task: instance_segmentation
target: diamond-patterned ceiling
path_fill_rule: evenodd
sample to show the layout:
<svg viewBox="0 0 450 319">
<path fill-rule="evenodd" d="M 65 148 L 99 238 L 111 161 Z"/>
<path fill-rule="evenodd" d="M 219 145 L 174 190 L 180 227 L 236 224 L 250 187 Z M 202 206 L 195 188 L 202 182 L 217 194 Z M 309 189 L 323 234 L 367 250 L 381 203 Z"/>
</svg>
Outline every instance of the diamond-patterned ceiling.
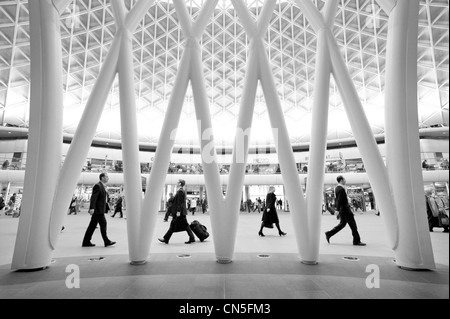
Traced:
<svg viewBox="0 0 450 319">
<path fill-rule="evenodd" d="M 133 48 L 135 71 L 135 87 L 140 141 L 144 143 L 157 143 L 183 50 L 183 36 L 172 1 L 156 1 L 134 33 Z M 294 1 L 278 1 L 266 37 L 266 46 L 293 145 L 309 142 L 312 100 L 314 89 L 316 54 L 316 37 L 312 28 Z M 61 32 L 63 52 L 64 132 L 73 135 L 115 34 L 115 27 L 110 0 L 75 0 L 61 17 Z M 204 71 L 217 144 L 231 145 L 237 121 L 243 89 L 249 41 L 230 1 L 220 0 L 201 40 Z M 334 32 L 375 135 L 384 133 L 384 107 L 385 61 L 388 18 L 373 0 L 341 0 L 337 14 Z M 422 0 L 420 10 L 418 67 L 419 109 L 419 127 L 425 127 L 438 124 L 448 125 L 449 95 L 449 0 Z M 30 61 L 28 1 L 22 0 L 0 1 L 0 125 L 27 127 L 29 115 Z M 332 80 L 330 87 L 330 115 L 328 140 L 353 137 L 336 85 Z M 116 78 L 95 137 L 120 139 L 119 100 L 118 82 Z M 188 89 L 176 144 L 197 144 L 196 118 L 192 90 Z M 257 92 L 251 143 L 260 144 L 271 143 L 268 116 L 263 93 L 260 87 Z M 263 0 L 245 0 L 252 16 L 257 17 L 261 11 Z M 204 0 L 186 0 L 191 16 L 195 19 Z M 133 7 L 137 0 L 125 0 L 127 8 Z M 313 0 L 320 10 L 324 4 L 324 0 Z"/>
</svg>

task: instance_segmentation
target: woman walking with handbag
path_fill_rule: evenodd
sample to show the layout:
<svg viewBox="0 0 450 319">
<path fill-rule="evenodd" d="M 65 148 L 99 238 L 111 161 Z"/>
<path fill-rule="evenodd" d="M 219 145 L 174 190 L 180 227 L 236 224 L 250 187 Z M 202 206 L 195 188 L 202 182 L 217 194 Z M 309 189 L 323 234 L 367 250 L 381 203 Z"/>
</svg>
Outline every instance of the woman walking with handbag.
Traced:
<svg viewBox="0 0 450 319">
<path fill-rule="evenodd" d="M 259 236 L 264 237 L 263 230 L 264 227 L 273 228 L 273 224 L 275 224 L 279 232 L 279 236 L 284 236 L 288 234 L 282 231 L 279 224 L 279 220 L 276 208 L 276 202 L 275 187 L 270 185 L 269 191 L 266 197 L 266 206 L 263 213 L 261 227 L 259 232 Z"/>
</svg>

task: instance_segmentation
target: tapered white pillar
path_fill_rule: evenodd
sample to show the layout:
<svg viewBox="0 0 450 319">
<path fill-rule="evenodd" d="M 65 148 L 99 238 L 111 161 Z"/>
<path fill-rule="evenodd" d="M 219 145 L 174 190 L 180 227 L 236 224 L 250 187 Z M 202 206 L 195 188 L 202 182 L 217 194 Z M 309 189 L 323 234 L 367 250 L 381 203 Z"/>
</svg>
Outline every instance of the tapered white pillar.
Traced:
<svg viewBox="0 0 450 319">
<path fill-rule="evenodd" d="M 192 54 L 191 79 L 198 122 L 202 125 L 199 128 L 199 136 L 202 153 L 202 164 L 203 162 L 208 204 L 211 214 L 211 231 L 214 243 L 216 259 L 218 263 L 227 263 L 231 261 L 233 256 L 241 194 L 227 188 L 226 198 L 224 198 L 218 169 L 212 124 L 204 78 L 201 54 L 201 49 L 199 41 L 213 12 L 218 2 L 217 0 L 212 0 L 205 3 L 199 16 L 190 33 L 193 53 Z M 184 12 L 183 16 L 187 17 L 187 12 L 184 5 Z M 236 184 L 235 187 L 242 189 L 242 184 Z"/>
<path fill-rule="evenodd" d="M 142 202 L 142 184 L 140 172 L 138 132 L 136 102 L 133 59 L 132 50 L 132 34 L 125 24 L 126 10 L 124 2 L 120 1 L 112 1 L 116 22 L 122 33 L 121 49 L 118 61 L 118 72 L 119 78 L 120 100 L 121 134 L 124 181 L 124 186 L 127 191 L 125 196 L 128 203 L 127 210 L 127 231 L 129 252 L 130 260 L 134 260 L 138 253 L 138 235 Z"/>
<path fill-rule="evenodd" d="M 310 249 L 312 247 L 309 242 L 309 232 L 307 220 L 307 214 L 306 203 L 303 190 L 300 181 L 293 153 L 291 142 L 285 121 L 281 105 L 276 88 L 275 82 L 270 67 L 270 62 L 265 51 L 261 45 L 259 52 L 260 79 L 267 105 L 272 129 L 277 136 L 274 136 L 281 172 L 287 195 L 290 200 L 291 215 L 300 258 L 302 262 L 309 264 L 315 264 L 318 258 L 313 258 Z"/>
<path fill-rule="evenodd" d="M 211 232 L 216 254 L 216 258 L 219 262 L 224 254 L 220 249 L 220 243 L 226 237 L 220 234 L 225 230 L 217 228 L 217 224 L 213 221 L 217 220 L 216 216 L 222 216 L 231 213 L 224 209 L 224 205 L 225 201 L 223 196 L 218 167 L 217 162 L 217 154 L 214 142 L 214 138 L 211 117 L 204 78 L 203 71 L 200 46 L 197 40 L 193 52 L 191 67 L 191 80 L 194 98 L 197 120 L 200 125 L 199 129 L 199 137 L 202 153 L 202 162 L 205 180 L 206 189 L 208 196 L 208 203 L 211 213 L 212 230 Z"/>
<path fill-rule="evenodd" d="M 422 269 L 435 269 L 435 264 L 432 246 L 426 214 L 426 204 L 422 195 L 424 192 L 424 185 L 423 174 L 421 166 L 420 136 L 417 124 L 419 119 L 417 72 L 418 28 L 418 13 L 420 5 L 418 1 L 415 1 L 410 4 L 409 11 L 410 16 L 407 19 L 409 25 L 408 29 L 407 68 L 406 80 L 407 84 L 406 98 L 407 114 L 407 137 L 410 150 L 408 157 L 411 166 L 412 198 L 415 204 L 415 217 L 417 221 L 417 228 L 410 228 L 407 230 L 412 233 L 416 229 L 420 248 L 421 260 L 415 260 L 414 264 L 404 261 L 405 259 L 399 255 L 400 262 L 398 264 L 402 267 L 416 268 L 419 263 Z M 446 183 L 448 194 L 448 183 Z M 404 255 L 406 253 L 400 252 Z"/>
<path fill-rule="evenodd" d="M 211 210 L 211 222 L 212 230 L 215 234 L 214 240 L 216 256 L 219 263 L 227 263 L 232 261 L 234 253 L 240 207 L 240 202 L 245 175 L 245 167 L 247 163 L 249 144 L 258 79 L 258 70 L 257 61 L 252 43 L 255 40 L 250 40 L 249 60 L 247 62 L 246 74 L 243 93 L 235 136 L 235 139 L 228 183 L 226 194 L 226 200 L 222 206 L 220 214 L 214 214 L 213 207 Z"/>
<path fill-rule="evenodd" d="M 139 228 L 139 247 L 137 253 L 130 262 L 134 263 L 146 263 L 148 256 L 156 222 L 156 219 L 159 208 L 160 195 L 165 183 L 165 179 L 169 165 L 172 151 L 176 136 L 176 131 L 178 127 L 181 115 L 181 112 L 187 89 L 189 78 L 190 59 L 191 54 L 191 50 L 184 50 L 177 76 L 173 89 L 173 93 L 170 98 L 166 114 L 171 115 L 165 117 L 158 144 L 151 172 L 147 180 L 147 189 L 144 197 L 142 211 Z"/>
<path fill-rule="evenodd" d="M 327 143 L 328 126 L 329 104 L 329 93 L 331 68 L 325 32 L 319 31 L 317 38 L 317 48 L 316 67 L 314 91 L 314 102 L 312 112 L 312 118 L 311 127 L 308 177 L 308 181 L 306 189 L 307 199 L 307 209 L 308 221 L 310 232 L 310 253 L 309 260 L 318 260 L 319 255 L 320 231 L 322 211 L 323 188 Z"/>
<path fill-rule="evenodd" d="M 59 15 L 51 0 L 29 1 L 31 55 L 31 87 L 30 110 L 29 137 L 27 149 L 27 166 L 25 175 L 22 207 L 11 268 L 15 270 L 38 269 L 50 265 L 52 249 L 48 238 L 51 207 L 62 156 L 62 122 L 63 118 L 62 69 L 62 62 Z M 67 213 L 67 201 L 63 213 Z"/>
<path fill-rule="evenodd" d="M 325 166 L 327 143 L 328 126 L 329 108 L 329 92 L 331 73 L 331 66 L 325 30 L 319 29 L 317 36 L 317 47 L 316 66 L 314 92 L 314 99 L 312 113 L 311 134 L 308 170 L 308 180 L 306 192 L 307 196 L 307 211 L 309 230 L 309 253 L 308 260 L 313 260 L 317 261 L 319 257 L 319 247 L 321 232 L 321 225 L 323 194 L 323 186 L 325 174 Z M 323 15 L 326 23 L 329 27 L 333 26 L 335 19 L 339 1 L 335 0 L 330 0 L 325 3 Z"/>
<path fill-rule="evenodd" d="M 387 166 L 392 186 L 399 223 L 399 243 L 395 253 L 397 265 L 405 268 L 418 269 L 435 269 L 432 246 L 428 228 L 421 167 L 418 121 L 417 82 L 417 52 L 419 0 L 409 0 L 407 1 L 399 1 L 390 14 L 387 51 L 386 78 L 386 114 L 385 118 L 386 138 L 386 156 Z"/>
</svg>

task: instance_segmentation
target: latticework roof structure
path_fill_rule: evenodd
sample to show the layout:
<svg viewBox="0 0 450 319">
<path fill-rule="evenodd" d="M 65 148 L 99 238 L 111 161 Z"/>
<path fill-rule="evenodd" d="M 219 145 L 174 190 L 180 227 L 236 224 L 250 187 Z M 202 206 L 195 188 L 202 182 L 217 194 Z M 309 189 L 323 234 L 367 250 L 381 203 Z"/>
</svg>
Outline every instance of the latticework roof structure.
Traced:
<svg viewBox="0 0 450 319">
<path fill-rule="evenodd" d="M 184 45 L 184 38 L 172 1 L 156 1 L 134 33 L 133 44 L 135 83 L 140 143 L 157 144 L 170 96 L 178 93 L 172 91 Z M 316 54 L 316 34 L 294 1 L 280 1 L 276 5 L 266 37 L 266 47 L 293 145 L 310 142 L 311 114 L 314 89 Z M 75 0 L 61 17 L 61 38 L 63 51 L 64 133 L 74 135 L 77 126 L 113 39 L 116 29 L 110 0 Z M 201 40 L 203 66 L 216 140 L 223 145 L 230 145 L 233 139 L 243 91 L 249 40 L 230 1 L 220 0 Z M 369 120 L 374 134 L 384 134 L 384 93 L 388 18 L 374 0 L 341 0 L 337 14 L 334 33 Z M 440 125 L 448 126 L 449 92 L 449 0 L 422 0 L 420 9 L 418 63 L 419 128 Z M 0 1 L 0 126 L 28 127 L 30 99 L 30 39 L 28 1 L 22 0 Z M 95 137 L 120 140 L 119 96 L 118 79 L 112 87 Z M 353 137 L 337 87 L 332 79 L 330 87 L 330 114 L 328 140 L 345 139 Z M 192 90 L 188 89 L 176 143 L 185 144 L 198 143 L 194 102 Z M 253 123 L 252 142 L 258 144 L 271 144 L 267 108 L 262 89 L 258 89 Z M 263 0 L 245 0 L 255 20 L 261 11 Z M 204 0 L 186 0 L 192 19 L 196 18 Z M 128 9 L 136 4 L 136 0 L 124 0 Z M 320 10 L 326 1 L 313 0 Z"/>
</svg>

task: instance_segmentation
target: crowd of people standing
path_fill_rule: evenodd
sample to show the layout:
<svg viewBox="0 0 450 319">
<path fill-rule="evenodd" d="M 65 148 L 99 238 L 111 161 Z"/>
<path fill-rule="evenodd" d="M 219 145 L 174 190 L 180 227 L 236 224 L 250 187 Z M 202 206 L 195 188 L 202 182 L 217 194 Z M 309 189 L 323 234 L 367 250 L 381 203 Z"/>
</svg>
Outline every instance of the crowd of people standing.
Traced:
<svg viewBox="0 0 450 319">
<path fill-rule="evenodd" d="M 242 212 L 246 211 L 249 213 L 258 211 L 258 214 L 259 213 L 263 212 L 266 208 L 266 199 L 261 199 L 261 197 L 257 197 L 254 202 L 249 198 L 244 202 L 242 199 L 240 209 Z M 281 198 L 276 200 L 275 205 L 276 209 L 278 210 L 282 210 L 283 208 L 283 201 Z"/>
</svg>

